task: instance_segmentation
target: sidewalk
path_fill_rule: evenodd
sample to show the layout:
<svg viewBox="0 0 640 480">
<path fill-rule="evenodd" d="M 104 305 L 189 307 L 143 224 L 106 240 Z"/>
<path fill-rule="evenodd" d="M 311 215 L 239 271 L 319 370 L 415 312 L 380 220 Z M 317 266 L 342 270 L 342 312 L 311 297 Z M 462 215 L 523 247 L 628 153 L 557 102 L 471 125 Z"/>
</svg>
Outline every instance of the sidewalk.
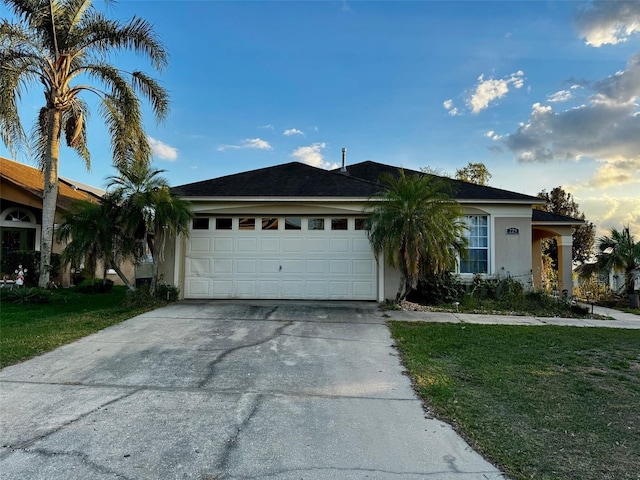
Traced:
<svg viewBox="0 0 640 480">
<path fill-rule="evenodd" d="M 443 312 L 397 311 L 387 311 L 390 320 L 450 323 L 489 324 L 510 325 L 547 325 L 614 328 L 631 329 L 640 329 L 640 316 L 594 305 L 593 310 L 594 314 L 613 318 L 613 320 L 585 319 L 571 318 L 524 316 L 516 316 Z M 582 305 L 590 309 L 592 305 Z"/>
</svg>

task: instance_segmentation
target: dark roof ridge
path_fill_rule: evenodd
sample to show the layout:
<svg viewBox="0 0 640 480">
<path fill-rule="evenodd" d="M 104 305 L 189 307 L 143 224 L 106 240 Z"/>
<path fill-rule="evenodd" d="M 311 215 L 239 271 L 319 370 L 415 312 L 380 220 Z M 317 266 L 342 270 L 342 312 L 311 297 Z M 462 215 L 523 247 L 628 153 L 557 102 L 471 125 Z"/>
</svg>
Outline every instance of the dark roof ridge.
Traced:
<svg viewBox="0 0 640 480">
<path fill-rule="evenodd" d="M 362 166 L 369 165 L 380 167 L 384 169 L 393 169 L 402 170 L 406 173 L 422 175 L 427 175 L 444 179 L 452 182 L 456 191 L 465 190 L 483 190 L 487 192 L 491 191 L 497 193 L 514 195 L 518 196 L 521 200 L 535 200 L 535 203 L 540 203 L 544 201 L 537 197 L 530 195 L 490 186 L 476 184 L 428 172 L 423 172 L 410 169 L 381 163 L 370 160 L 364 160 L 366 161 L 356 163 L 346 167 L 349 172 L 349 168 L 356 169 Z M 458 199 L 476 199 L 473 197 L 464 197 Z M 486 197 L 478 196 L 477 199 L 482 199 Z"/>
</svg>

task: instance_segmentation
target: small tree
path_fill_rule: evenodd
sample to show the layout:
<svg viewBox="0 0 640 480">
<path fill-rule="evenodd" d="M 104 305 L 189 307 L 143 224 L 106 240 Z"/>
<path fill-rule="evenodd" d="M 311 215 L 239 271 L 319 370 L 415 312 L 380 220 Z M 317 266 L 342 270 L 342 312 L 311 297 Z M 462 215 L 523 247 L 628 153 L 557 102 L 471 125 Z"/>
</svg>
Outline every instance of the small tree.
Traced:
<svg viewBox="0 0 640 480">
<path fill-rule="evenodd" d="M 484 164 L 480 162 L 477 163 L 469 162 L 467 166 L 461 169 L 456 170 L 455 179 L 484 186 L 487 185 L 492 176 L 492 175 Z"/>
<path fill-rule="evenodd" d="M 619 270 L 624 271 L 625 277 L 625 292 L 630 295 L 634 293 L 634 271 L 640 268 L 640 241 L 635 241 L 633 235 L 631 235 L 629 225 L 621 230 L 612 228 L 609 235 L 601 236 L 597 241 L 597 246 L 596 261 L 593 263 L 584 263 L 578 269 L 579 275 L 585 278 L 590 277 L 593 273 L 605 272 L 609 273 L 613 270 Z"/>
<path fill-rule="evenodd" d="M 381 177 L 381 182 L 386 185 L 386 190 L 377 197 L 378 202 L 368 210 L 370 222 L 369 239 L 377 259 L 382 252 L 388 265 L 401 269 L 402 277 L 396 297 L 396 301 L 402 301 L 411 290 L 415 288 L 419 280 L 428 274 L 437 274 L 452 270 L 455 266 L 459 252 L 463 250 L 466 243 L 463 235 L 464 225 L 461 221 L 462 207 L 448 195 L 449 184 L 446 179 L 429 175 L 407 175 L 401 168 L 397 176 L 387 174 Z"/>
<path fill-rule="evenodd" d="M 121 211 L 122 220 L 121 227 L 127 238 L 135 239 L 133 250 L 134 255 L 138 260 L 144 255 L 145 247 L 149 249 L 153 261 L 152 272 L 151 295 L 155 293 L 158 280 L 159 263 L 164 260 L 164 251 L 166 239 L 181 234 L 188 234 L 189 223 L 193 216 L 190 203 L 171 194 L 167 180 L 160 176 L 163 170 L 154 170 L 145 162 L 135 162 L 120 168 L 120 175 L 111 177 L 108 189 L 113 187 L 112 194 Z"/>
<path fill-rule="evenodd" d="M 135 287 L 123 273 L 120 267 L 123 261 L 134 257 L 134 240 L 123 227 L 123 220 L 122 211 L 113 195 L 107 194 L 103 198 L 101 203 L 94 203 L 85 201 L 77 202 L 69 213 L 64 214 L 62 222 L 56 233 L 57 241 L 64 242 L 70 241 L 66 246 L 62 256 L 64 262 L 79 264 L 85 260 L 94 279 L 96 275 L 95 269 L 97 261 L 101 261 L 103 266 L 102 279 L 106 280 L 106 270 L 111 267 L 130 290 L 135 290 Z"/>
</svg>

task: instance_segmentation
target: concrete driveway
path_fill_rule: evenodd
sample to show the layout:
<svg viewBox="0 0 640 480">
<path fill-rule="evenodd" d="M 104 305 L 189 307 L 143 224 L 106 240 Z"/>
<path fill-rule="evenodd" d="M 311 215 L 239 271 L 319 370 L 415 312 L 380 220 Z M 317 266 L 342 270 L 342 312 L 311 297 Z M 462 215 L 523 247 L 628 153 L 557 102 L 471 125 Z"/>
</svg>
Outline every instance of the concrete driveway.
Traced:
<svg viewBox="0 0 640 480">
<path fill-rule="evenodd" d="M 5 479 L 196 479 L 203 480 L 226 479 L 503 479 L 499 471 L 473 451 L 446 423 L 426 418 L 399 361 L 383 317 L 374 303 L 231 302 L 181 302 L 137 317 L 49 353 L 0 371 L 0 478 Z"/>
</svg>

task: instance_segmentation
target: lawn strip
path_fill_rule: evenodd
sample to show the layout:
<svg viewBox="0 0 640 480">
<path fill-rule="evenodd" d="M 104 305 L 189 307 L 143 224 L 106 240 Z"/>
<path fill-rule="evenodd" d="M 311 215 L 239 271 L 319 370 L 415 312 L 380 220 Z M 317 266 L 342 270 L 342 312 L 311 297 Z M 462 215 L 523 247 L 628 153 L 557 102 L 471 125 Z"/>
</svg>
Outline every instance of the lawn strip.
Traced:
<svg viewBox="0 0 640 480">
<path fill-rule="evenodd" d="M 640 468 L 640 331 L 562 327 L 474 325 L 390 322 L 391 330 L 419 394 L 436 414 L 450 422 L 483 454 L 498 465 L 513 479 L 639 479 Z"/>
<path fill-rule="evenodd" d="M 49 351 L 149 310 L 150 309 L 132 309 L 123 305 L 126 294 L 125 288 L 116 287 L 108 294 L 83 294 L 68 290 L 55 291 L 51 303 L 38 305 L 9 303 L 4 300 L 0 305 L 0 368 L 17 363 Z"/>
</svg>

